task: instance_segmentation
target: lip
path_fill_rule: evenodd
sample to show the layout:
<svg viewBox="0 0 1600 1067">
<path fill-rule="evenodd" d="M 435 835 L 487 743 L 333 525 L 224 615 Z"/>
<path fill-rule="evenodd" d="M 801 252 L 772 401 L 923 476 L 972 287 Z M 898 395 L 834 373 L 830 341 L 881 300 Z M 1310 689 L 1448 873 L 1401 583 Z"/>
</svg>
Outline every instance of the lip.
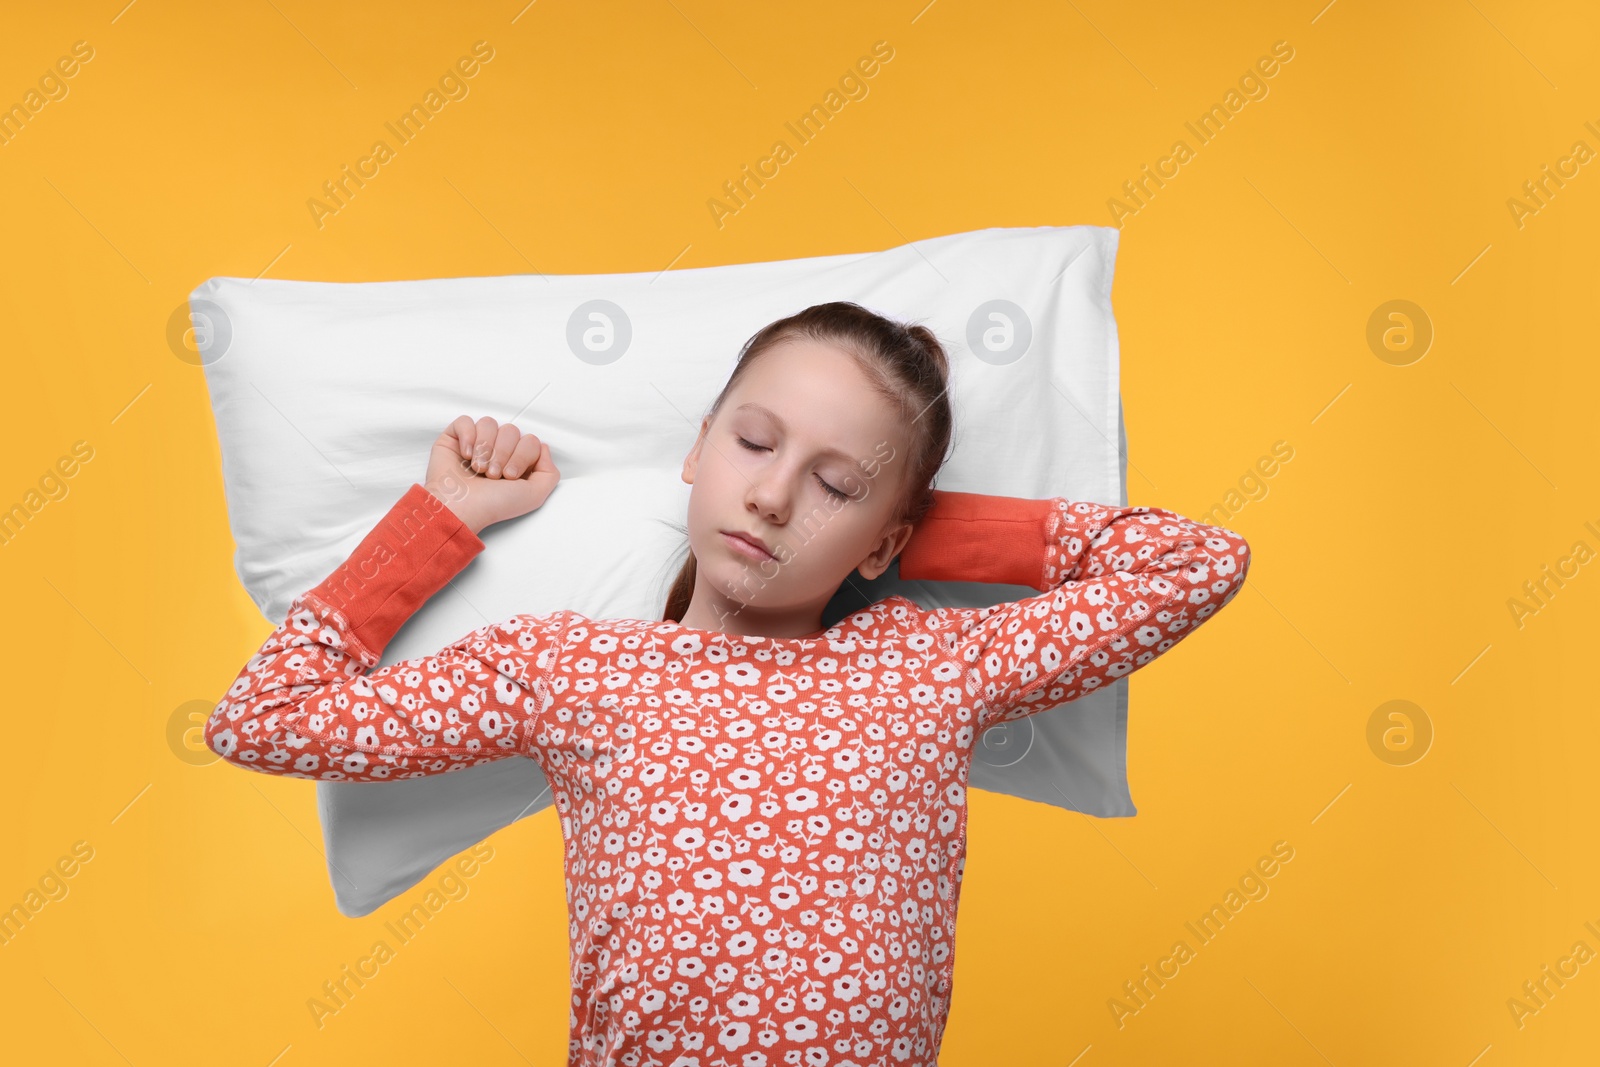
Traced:
<svg viewBox="0 0 1600 1067">
<path fill-rule="evenodd" d="M 763 561 L 775 560 L 775 556 L 769 551 L 759 539 L 747 534 L 722 531 L 721 535 L 734 550 L 742 553 L 758 561 Z"/>
</svg>

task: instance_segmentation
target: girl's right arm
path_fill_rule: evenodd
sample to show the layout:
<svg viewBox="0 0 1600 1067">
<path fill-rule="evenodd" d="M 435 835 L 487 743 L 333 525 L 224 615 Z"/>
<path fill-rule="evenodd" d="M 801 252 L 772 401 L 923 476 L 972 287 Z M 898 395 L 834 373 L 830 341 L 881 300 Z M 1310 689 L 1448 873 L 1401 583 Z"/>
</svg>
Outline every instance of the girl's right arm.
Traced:
<svg viewBox="0 0 1600 1067">
<path fill-rule="evenodd" d="M 559 478 L 546 446 L 519 447 L 504 436 L 484 450 L 458 435 L 460 420 L 437 441 L 427 484 L 412 486 L 330 577 L 295 600 L 286 618 L 245 665 L 206 723 L 205 741 L 218 755 L 242 767 L 285 776 L 341 781 L 384 781 L 443 773 L 526 752 L 531 723 L 550 697 L 550 671 L 571 612 L 517 617 L 476 630 L 432 655 L 373 670 L 399 626 L 485 547 L 476 533 L 484 524 L 537 508 Z M 489 482 L 459 470 L 468 464 L 507 478 Z M 470 523 L 443 501 L 456 500 Z M 524 473 L 514 464 L 535 463 Z"/>
</svg>

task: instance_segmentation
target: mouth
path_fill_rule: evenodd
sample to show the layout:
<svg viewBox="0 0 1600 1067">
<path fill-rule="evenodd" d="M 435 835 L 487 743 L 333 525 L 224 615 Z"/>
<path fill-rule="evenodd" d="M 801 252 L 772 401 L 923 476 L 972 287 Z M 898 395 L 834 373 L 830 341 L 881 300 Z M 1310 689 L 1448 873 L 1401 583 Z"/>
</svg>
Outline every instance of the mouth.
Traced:
<svg viewBox="0 0 1600 1067">
<path fill-rule="evenodd" d="M 722 531 L 721 535 L 731 548 L 757 561 L 770 561 L 776 558 L 759 539 L 747 534 Z"/>
</svg>

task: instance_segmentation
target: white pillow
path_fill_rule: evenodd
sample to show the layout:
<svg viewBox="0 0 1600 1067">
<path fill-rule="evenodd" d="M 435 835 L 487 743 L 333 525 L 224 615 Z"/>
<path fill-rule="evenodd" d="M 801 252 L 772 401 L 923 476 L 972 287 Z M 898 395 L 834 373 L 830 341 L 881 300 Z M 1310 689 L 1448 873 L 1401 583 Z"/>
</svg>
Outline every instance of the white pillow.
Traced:
<svg viewBox="0 0 1600 1067">
<path fill-rule="evenodd" d="M 429 654 L 480 626 L 518 614 L 570 609 L 591 618 L 659 618 L 682 556 L 689 490 L 679 473 L 706 409 L 725 383 L 743 343 L 762 326 L 816 303 L 851 299 L 882 315 L 931 327 L 951 356 L 955 444 L 935 484 L 942 490 L 1126 504 L 1126 441 L 1121 417 L 1118 337 L 1110 300 L 1119 230 L 1087 226 L 988 229 L 939 237 L 876 252 L 633 274 L 483 277 L 347 283 L 215 277 L 193 290 L 189 306 L 220 439 L 223 477 L 240 578 L 269 622 L 282 622 L 292 599 L 336 568 L 409 485 L 422 479 L 431 441 L 458 414 L 512 422 L 548 441 L 564 478 L 537 514 L 485 529 L 486 551 L 402 628 L 381 659 L 384 665 Z M 545 776 L 531 759 L 506 759 L 447 774 L 387 783 L 316 783 L 330 875 L 341 913 L 363 916 L 418 883 L 443 861 L 552 802 Z M 1126 777 L 1127 679 L 1058 708 L 986 731 L 975 754 L 970 785 L 1098 816 L 1134 815 Z M 870 583 L 855 575 L 828 607 L 823 625 L 882 597 L 903 594 L 925 607 L 985 606 L 1036 594 L 1027 586 L 900 581 L 897 565 Z"/>
</svg>

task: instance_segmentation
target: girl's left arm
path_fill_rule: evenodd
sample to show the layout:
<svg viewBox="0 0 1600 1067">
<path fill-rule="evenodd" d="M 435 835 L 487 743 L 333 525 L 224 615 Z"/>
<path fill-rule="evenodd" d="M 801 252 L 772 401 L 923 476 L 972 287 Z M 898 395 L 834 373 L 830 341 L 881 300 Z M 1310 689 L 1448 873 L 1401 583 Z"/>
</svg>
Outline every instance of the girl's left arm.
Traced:
<svg viewBox="0 0 1600 1067">
<path fill-rule="evenodd" d="M 483 550 L 483 542 L 448 506 L 420 485 L 412 485 L 336 571 L 294 601 L 285 620 L 245 664 L 207 721 L 204 735 L 211 750 L 239 767 L 282 776 L 346 782 L 388 781 L 449 772 L 526 752 L 535 717 L 549 703 L 551 670 L 570 612 L 518 616 L 477 630 L 433 654 L 374 670 L 387 644 L 407 618 Z"/>
<path fill-rule="evenodd" d="M 924 622 L 962 670 L 963 688 L 947 688 L 939 699 L 967 702 L 977 711 L 977 729 L 1047 710 L 1111 683 L 1152 662 L 1231 601 L 1244 582 L 1251 561 L 1249 545 L 1238 533 L 1152 506 L 1120 507 L 1059 497 L 1036 500 L 981 494 L 935 491 L 935 505 L 915 529 L 900 556 L 900 578 L 1023 584 L 1043 591 L 1041 595 L 982 608 L 947 608 L 923 613 Z"/>
</svg>

